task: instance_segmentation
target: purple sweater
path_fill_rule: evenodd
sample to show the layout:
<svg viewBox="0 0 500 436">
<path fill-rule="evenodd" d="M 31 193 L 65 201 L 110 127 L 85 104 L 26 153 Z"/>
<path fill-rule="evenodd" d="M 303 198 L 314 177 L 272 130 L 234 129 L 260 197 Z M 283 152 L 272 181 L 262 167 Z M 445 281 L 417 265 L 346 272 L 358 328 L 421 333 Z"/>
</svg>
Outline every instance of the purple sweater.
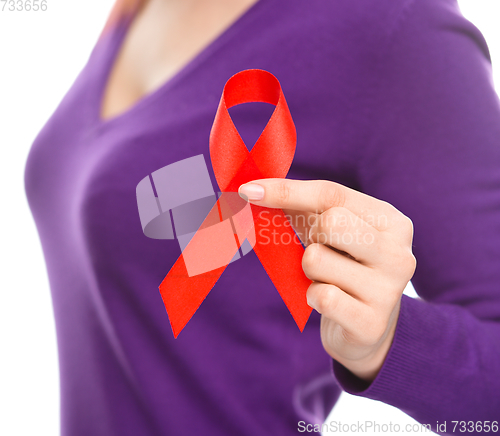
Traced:
<svg viewBox="0 0 500 436">
<path fill-rule="evenodd" d="M 342 390 L 396 406 L 422 423 L 457 420 L 500 420 L 500 104 L 492 83 L 490 55 L 481 33 L 460 14 L 455 0 L 260 0 L 168 82 L 125 112 L 106 121 L 98 117 L 103 90 L 132 17 L 124 16 L 97 42 L 85 67 L 35 140 L 27 162 L 25 178 L 27 196 L 41 238 L 50 281 L 58 340 L 61 383 L 62 434 L 66 436 L 136 435 L 297 435 L 299 421 L 322 423 Z M 333 360 L 323 351 L 319 331 L 319 316 L 315 311 L 301 334 L 253 251 L 230 265 L 179 337 L 175 340 L 157 287 L 181 252 L 176 240 L 153 240 L 143 235 L 136 202 L 136 184 L 159 168 L 202 153 L 209 164 L 208 136 L 225 81 L 233 74 L 250 67 L 271 71 L 280 81 L 297 128 L 297 150 L 288 178 L 333 180 L 389 202 L 414 221 L 414 250 L 418 263 L 413 283 L 422 300 L 403 297 L 395 338 L 381 372 L 369 386 Z M 247 145 L 256 139 L 270 115 L 269 104 L 240 105 L 230 111 Z"/>
</svg>

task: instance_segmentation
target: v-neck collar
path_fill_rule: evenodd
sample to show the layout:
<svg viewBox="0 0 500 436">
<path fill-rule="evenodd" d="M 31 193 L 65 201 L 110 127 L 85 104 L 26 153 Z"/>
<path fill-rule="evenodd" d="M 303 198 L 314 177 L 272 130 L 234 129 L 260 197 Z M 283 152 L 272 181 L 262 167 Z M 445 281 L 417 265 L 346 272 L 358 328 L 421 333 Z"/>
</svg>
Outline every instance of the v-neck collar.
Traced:
<svg viewBox="0 0 500 436">
<path fill-rule="evenodd" d="M 110 76 L 123 44 L 128 31 L 131 26 L 138 11 L 120 20 L 110 34 L 109 52 L 105 59 L 104 65 L 97 91 L 97 95 L 95 100 L 94 121 L 97 130 L 105 129 L 113 125 L 120 124 L 146 107 L 181 82 L 188 73 L 199 67 L 210 58 L 210 56 L 238 33 L 248 21 L 252 20 L 266 5 L 273 2 L 273 0 L 258 0 L 233 22 L 221 33 L 186 63 L 169 79 L 152 91 L 146 94 L 122 112 L 109 118 L 101 118 L 101 110 L 106 89 L 109 84 Z"/>
</svg>

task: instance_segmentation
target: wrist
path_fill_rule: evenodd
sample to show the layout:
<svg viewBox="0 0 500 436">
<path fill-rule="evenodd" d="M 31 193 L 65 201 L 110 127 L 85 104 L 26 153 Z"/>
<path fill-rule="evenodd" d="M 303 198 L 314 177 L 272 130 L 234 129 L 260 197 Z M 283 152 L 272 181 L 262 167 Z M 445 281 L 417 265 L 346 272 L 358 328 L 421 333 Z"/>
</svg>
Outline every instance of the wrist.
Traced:
<svg viewBox="0 0 500 436">
<path fill-rule="evenodd" d="M 373 351 L 361 359 L 353 360 L 338 358 L 333 357 L 336 360 L 358 378 L 366 382 L 370 383 L 375 379 L 383 365 L 393 342 L 394 337 L 400 310 L 400 300 L 392 313 L 390 324 L 384 336 L 376 347 L 374 347 Z"/>
</svg>

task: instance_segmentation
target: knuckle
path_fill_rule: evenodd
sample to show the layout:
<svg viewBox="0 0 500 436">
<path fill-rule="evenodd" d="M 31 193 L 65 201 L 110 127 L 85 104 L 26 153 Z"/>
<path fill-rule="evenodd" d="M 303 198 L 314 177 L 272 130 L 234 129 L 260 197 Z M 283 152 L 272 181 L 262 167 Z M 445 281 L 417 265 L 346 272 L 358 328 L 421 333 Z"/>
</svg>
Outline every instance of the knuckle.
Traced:
<svg viewBox="0 0 500 436">
<path fill-rule="evenodd" d="M 397 222 L 401 214 L 399 210 L 389 202 L 383 200 L 379 200 L 380 202 L 380 211 L 384 219 L 384 229 L 386 230 L 390 228 L 394 228 L 397 224 Z"/>
<path fill-rule="evenodd" d="M 399 254 L 397 264 L 398 269 L 405 277 L 411 274 L 412 276 L 415 270 L 416 266 L 416 259 L 410 249 L 400 250 Z"/>
<path fill-rule="evenodd" d="M 386 234 L 384 246 L 384 257 L 388 266 L 399 276 L 413 275 L 416 268 L 416 259 L 412 252 L 413 231 L 414 231 L 413 223 L 411 219 L 394 208 L 395 213 L 391 215 L 390 223 L 391 231 Z"/>
<path fill-rule="evenodd" d="M 417 263 L 416 257 L 414 255 L 410 250 L 406 257 L 406 266 L 408 274 L 412 277 L 416 269 Z"/>
<path fill-rule="evenodd" d="M 407 216 L 403 214 L 396 209 L 397 213 L 393 216 L 392 220 L 392 225 L 395 234 L 397 234 L 400 239 L 406 242 L 411 242 L 413 238 L 414 226 L 412 220 Z"/>
<path fill-rule="evenodd" d="M 319 185 L 319 192 L 318 194 L 320 202 L 321 208 L 324 210 L 328 209 L 332 207 L 343 207 L 345 204 L 345 192 L 336 184 L 332 182 L 326 182 Z"/>
<path fill-rule="evenodd" d="M 414 226 L 412 220 L 408 217 L 404 215 L 402 215 L 401 222 L 400 227 L 401 225 L 401 232 L 403 236 L 406 240 L 412 241 L 413 237 L 414 230 Z"/>
<path fill-rule="evenodd" d="M 290 187 L 287 181 L 286 180 L 282 180 L 277 183 L 275 187 L 275 191 L 276 199 L 281 205 L 286 205 L 289 203 L 290 197 Z"/>
<path fill-rule="evenodd" d="M 394 277 L 398 279 L 398 283 L 400 278 L 406 280 L 404 281 L 411 279 L 415 271 L 416 267 L 416 259 L 412 252 L 410 248 L 400 248 L 392 253 L 390 265 L 391 269 L 394 273 Z"/>
</svg>

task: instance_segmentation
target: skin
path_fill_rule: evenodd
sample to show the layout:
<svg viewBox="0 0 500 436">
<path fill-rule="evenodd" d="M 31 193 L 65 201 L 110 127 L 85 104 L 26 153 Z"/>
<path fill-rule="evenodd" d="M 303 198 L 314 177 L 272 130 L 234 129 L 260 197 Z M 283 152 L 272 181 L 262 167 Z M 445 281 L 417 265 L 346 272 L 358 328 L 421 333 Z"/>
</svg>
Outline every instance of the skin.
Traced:
<svg viewBox="0 0 500 436">
<path fill-rule="evenodd" d="M 307 246 L 303 259 L 303 271 L 313 282 L 307 293 L 308 304 L 322 314 L 321 333 L 323 345 L 328 354 L 362 379 L 372 381 L 380 370 L 392 342 L 399 312 L 401 296 L 415 269 L 415 259 L 411 250 L 413 228 L 410 220 L 389 204 L 332 182 L 265 179 L 241 186 L 240 193 L 247 196 L 250 202 L 264 206 L 284 209 L 292 223 L 302 223 L 297 217 L 304 215 L 308 226 L 294 225 L 295 229 Z M 128 31 L 112 69 L 102 101 L 101 118 L 108 119 L 126 111 L 145 95 L 151 93 L 174 76 L 258 0 L 148 0 L 142 5 Z"/>
<path fill-rule="evenodd" d="M 239 194 L 251 203 L 262 206 L 283 209 L 300 238 L 307 244 L 301 265 L 307 277 L 313 281 L 307 292 L 307 303 L 321 314 L 321 340 L 327 353 L 358 377 L 369 382 L 373 381 L 381 368 L 393 341 L 403 292 L 415 271 L 416 261 L 412 252 L 413 226 L 411 220 L 388 203 L 330 181 L 304 181 L 284 179 L 262 179 L 240 186 Z"/>
<path fill-rule="evenodd" d="M 173 77 L 258 0 L 148 0 L 143 3 L 128 30 L 112 69 L 103 98 L 101 109 L 101 118 L 106 120 L 118 115 L 128 109 L 144 96 L 153 92 Z"/>
</svg>

